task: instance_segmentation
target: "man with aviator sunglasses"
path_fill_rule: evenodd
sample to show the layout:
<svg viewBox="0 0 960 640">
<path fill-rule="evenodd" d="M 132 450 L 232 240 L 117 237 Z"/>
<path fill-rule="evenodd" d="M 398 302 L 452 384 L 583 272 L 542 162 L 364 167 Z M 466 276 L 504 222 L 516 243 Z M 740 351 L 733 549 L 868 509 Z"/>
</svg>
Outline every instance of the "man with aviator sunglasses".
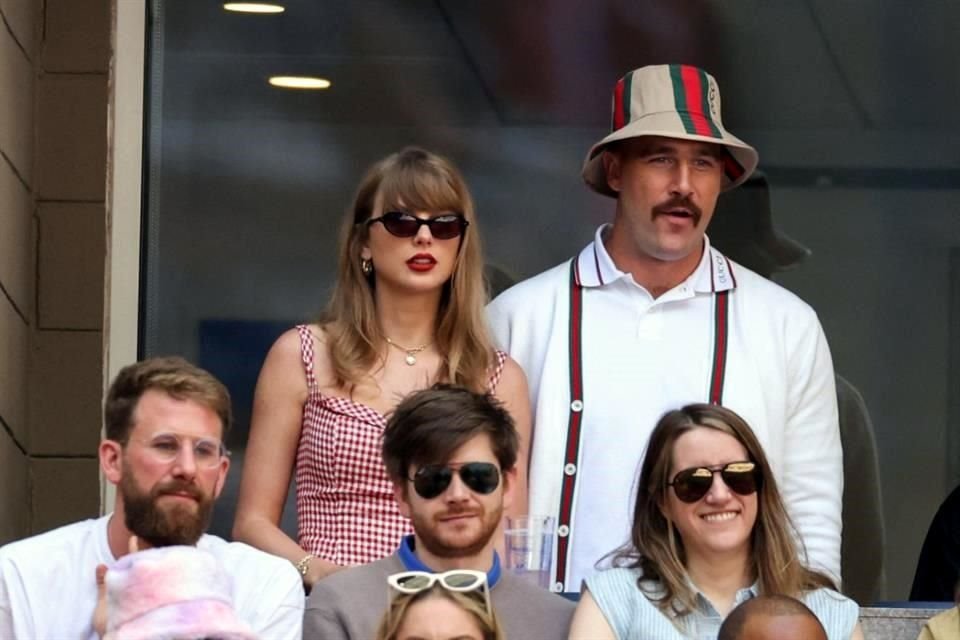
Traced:
<svg viewBox="0 0 960 640">
<path fill-rule="evenodd" d="M 370 564 L 344 570 L 316 583 L 308 600 L 304 621 L 304 636 L 336 640 L 340 639 L 365 640 L 373 636 L 389 600 L 371 602 L 371 594 L 381 593 L 388 576 L 412 572 L 432 574 L 459 569 L 485 572 L 490 598 L 507 638 L 565 638 L 574 607 L 572 603 L 502 570 L 496 549 L 504 506 L 509 504 L 516 475 L 518 439 L 511 417 L 493 397 L 451 385 L 439 384 L 406 397 L 397 407 L 384 430 L 383 457 L 401 512 L 412 520 L 414 534 L 405 538 L 394 555 Z"/>
</svg>

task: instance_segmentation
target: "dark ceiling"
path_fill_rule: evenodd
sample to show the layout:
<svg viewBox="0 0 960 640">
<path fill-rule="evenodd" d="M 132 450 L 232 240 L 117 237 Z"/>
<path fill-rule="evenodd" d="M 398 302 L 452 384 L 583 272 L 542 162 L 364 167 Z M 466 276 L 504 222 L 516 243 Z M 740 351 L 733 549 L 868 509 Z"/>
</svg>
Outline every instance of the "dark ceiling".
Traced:
<svg viewBox="0 0 960 640">
<path fill-rule="evenodd" d="M 934 131 L 951 128 L 960 99 L 958 76 L 960 3 L 944 0 L 610 0 L 281 0 L 286 13 L 270 16 L 229 14 L 212 0 L 166 0 L 153 10 L 164 40 L 154 62 L 164 69 L 164 117 L 221 120 L 254 118 L 351 123 L 606 127 L 610 87 L 623 72 L 648 63 L 683 61 L 702 65 L 718 77 L 725 99 L 725 120 L 730 128 L 793 130 Z M 274 90 L 265 83 L 268 75 L 281 74 L 319 74 L 332 80 L 332 89 L 318 93 Z"/>
</svg>

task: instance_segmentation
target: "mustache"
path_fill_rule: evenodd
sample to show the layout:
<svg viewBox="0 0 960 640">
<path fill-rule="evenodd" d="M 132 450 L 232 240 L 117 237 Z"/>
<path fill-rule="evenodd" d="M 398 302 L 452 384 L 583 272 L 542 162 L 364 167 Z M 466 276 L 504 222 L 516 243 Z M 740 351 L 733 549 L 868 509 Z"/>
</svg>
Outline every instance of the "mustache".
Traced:
<svg viewBox="0 0 960 640">
<path fill-rule="evenodd" d="M 201 503 L 204 498 L 203 494 L 199 487 L 193 483 L 177 481 L 172 481 L 158 486 L 153 490 L 154 497 L 158 497 L 162 495 L 184 493 Z"/>
<path fill-rule="evenodd" d="M 691 214 L 694 221 L 695 226 L 698 225 L 702 217 L 702 210 L 686 196 L 677 196 L 663 203 L 654 206 L 652 210 L 652 217 L 655 218 L 662 215 L 669 215 L 670 210 L 681 208 L 688 210 Z"/>
<path fill-rule="evenodd" d="M 475 508 L 462 508 L 452 507 L 441 513 L 437 514 L 436 519 L 443 519 L 467 515 L 470 516 L 476 516 L 481 514 Z"/>
</svg>

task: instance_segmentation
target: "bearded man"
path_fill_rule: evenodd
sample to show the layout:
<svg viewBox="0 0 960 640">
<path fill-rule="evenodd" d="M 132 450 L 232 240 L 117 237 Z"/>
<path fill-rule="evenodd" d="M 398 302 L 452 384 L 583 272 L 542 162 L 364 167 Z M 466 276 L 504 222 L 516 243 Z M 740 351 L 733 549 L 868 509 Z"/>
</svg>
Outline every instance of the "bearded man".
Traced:
<svg viewBox="0 0 960 640">
<path fill-rule="evenodd" d="M 316 583 L 308 599 L 304 623 L 304 637 L 331 640 L 367 640 L 375 636 L 377 625 L 388 606 L 387 577 L 401 572 L 418 571 L 432 573 L 466 569 L 485 572 L 491 602 L 506 638 L 566 638 L 574 604 L 502 569 L 496 549 L 503 510 L 512 501 L 517 469 L 518 437 L 511 417 L 494 398 L 451 385 L 439 384 L 411 395 L 398 404 L 383 433 L 383 458 L 401 513 L 410 518 L 415 533 L 405 538 L 394 555 L 372 563 L 338 572 Z"/>
<path fill-rule="evenodd" d="M 98 518 L 74 523 L 0 548 L 0 638 L 77 638 L 95 640 L 102 630 L 93 623 L 98 600 L 98 581 L 107 567 L 133 550 L 176 545 L 195 546 L 212 554 L 232 578 L 232 603 L 239 616 L 262 638 L 300 639 L 304 596 L 297 570 L 290 563 L 247 546 L 206 534 L 215 501 L 223 487 L 231 463 L 224 442 L 232 422 L 230 398 L 225 386 L 210 374 L 180 358 L 153 358 L 125 367 L 110 386 L 104 408 L 105 436 L 98 449 L 103 476 L 118 488 L 113 513 Z"/>
</svg>

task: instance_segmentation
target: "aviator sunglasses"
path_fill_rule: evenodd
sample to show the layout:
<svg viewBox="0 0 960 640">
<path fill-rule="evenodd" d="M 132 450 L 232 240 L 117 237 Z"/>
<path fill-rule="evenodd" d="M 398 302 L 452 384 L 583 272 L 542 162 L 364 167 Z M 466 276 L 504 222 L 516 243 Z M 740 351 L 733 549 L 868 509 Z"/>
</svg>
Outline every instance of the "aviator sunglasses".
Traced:
<svg viewBox="0 0 960 640">
<path fill-rule="evenodd" d="M 683 470 L 677 473 L 668 485 L 673 487 L 678 499 L 687 503 L 694 503 L 703 498 L 711 489 L 713 482 L 714 474 L 719 473 L 728 488 L 739 495 L 746 496 L 756 492 L 760 483 L 759 470 L 754 462 L 748 461 L 738 461 L 715 467 L 695 467 Z"/>
<path fill-rule="evenodd" d="M 454 472 L 458 473 L 462 482 L 471 490 L 482 495 L 487 495 L 491 493 L 498 487 L 500 480 L 500 473 L 498 468 L 495 464 L 487 462 L 468 462 L 457 465 L 427 465 L 418 469 L 411 480 L 418 495 L 425 499 L 433 499 L 443 493 L 449 486 L 452 480 Z"/>
<path fill-rule="evenodd" d="M 389 233 L 396 237 L 406 238 L 415 236 L 419 231 L 421 226 L 426 225 L 435 239 L 445 240 L 457 237 L 464 233 L 469 223 L 461 214 L 447 214 L 425 219 L 419 218 L 409 213 L 400 211 L 388 211 L 377 217 L 366 220 L 367 227 L 380 221 Z"/>
</svg>

